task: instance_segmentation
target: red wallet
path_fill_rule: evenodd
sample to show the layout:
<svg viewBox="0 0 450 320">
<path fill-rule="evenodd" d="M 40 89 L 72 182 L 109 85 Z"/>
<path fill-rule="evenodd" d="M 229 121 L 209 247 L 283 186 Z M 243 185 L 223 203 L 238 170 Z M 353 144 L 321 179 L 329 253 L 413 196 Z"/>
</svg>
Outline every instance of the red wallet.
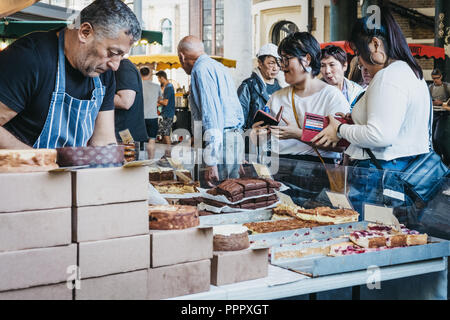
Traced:
<svg viewBox="0 0 450 320">
<path fill-rule="evenodd" d="M 306 113 L 305 116 L 303 128 L 303 134 L 300 140 L 306 143 L 310 143 L 313 138 L 324 129 L 329 125 L 329 120 L 327 116 L 322 116 L 310 113 Z M 347 147 L 351 144 L 343 138 L 338 144 L 339 147 Z M 348 121 L 344 118 L 339 117 L 335 117 L 339 122 L 346 124 L 352 124 L 354 122 Z"/>
</svg>

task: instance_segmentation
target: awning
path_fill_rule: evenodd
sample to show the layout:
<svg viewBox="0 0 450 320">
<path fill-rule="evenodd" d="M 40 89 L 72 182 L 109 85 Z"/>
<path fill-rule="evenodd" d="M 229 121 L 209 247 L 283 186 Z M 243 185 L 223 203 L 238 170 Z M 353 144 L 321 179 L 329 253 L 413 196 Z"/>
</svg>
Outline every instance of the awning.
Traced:
<svg viewBox="0 0 450 320">
<path fill-rule="evenodd" d="M 0 18 L 6 17 L 19 11 L 30 6 L 39 1 L 40 0 L 4 0 L 0 1 Z"/>
<path fill-rule="evenodd" d="M 443 48 L 424 45 L 418 44 L 408 44 L 413 56 L 420 58 L 425 58 L 432 59 L 430 58 L 439 59 L 445 59 L 445 49 Z M 337 42 L 322 43 L 321 46 L 322 49 L 329 45 L 334 45 L 339 47 L 346 51 L 349 54 L 354 55 L 354 52 L 346 41 L 335 41 Z"/>
<path fill-rule="evenodd" d="M 416 44 L 409 44 L 409 46 L 414 56 L 420 57 L 440 59 L 445 59 L 445 49 L 443 48 L 424 45 Z"/>
<path fill-rule="evenodd" d="M 15 39 L 19 38 L 29 33 L 37 31 L 46 31 L 54 29 L 63 28 L 70 23 L 66 21 L 0 21 L 0 38 Z"/>
<path fill-rule="evenodd" d="M 175 69 L 181 68 L 181 64 L 177 55 L 171 54 L 161 54 L 157 55 L 142 55 L 130 56 L 129 60 L 133 62 L 135 65 L 140 66 L 146 65 L 150 66 L 155 64 L 154 70 L 158 71 L 162 70 Z M 228 59 L 222 57 L 212 56 L 210 57 L 230 68 L 236 68 L 237 61 Z"/>
<path fill-rule="evenodd" d="M 47 31 L 61 28 L 65 27 L 72 22 L 66 21 L 20 21 L 6 20 L 4 21 L 0 21 L 0 38 L 7 39 L 17 39 L 29 33 L 39 31 Z M 163 37 L 162 32 L 154 31 L 143 30 L 141 39 L 136 45 L 142 45 L 153 44 L 157 43 L 162 44 L 162 39 Z"/>
<path fill-rule="evenodd" d="M 139 41 L 139 45 L 154 44 L 163 44 L 163 36 L 162 32 L 157 31 L 153 31 L 143 30 L 142 33 L 141 40 Z"/>
</svg>

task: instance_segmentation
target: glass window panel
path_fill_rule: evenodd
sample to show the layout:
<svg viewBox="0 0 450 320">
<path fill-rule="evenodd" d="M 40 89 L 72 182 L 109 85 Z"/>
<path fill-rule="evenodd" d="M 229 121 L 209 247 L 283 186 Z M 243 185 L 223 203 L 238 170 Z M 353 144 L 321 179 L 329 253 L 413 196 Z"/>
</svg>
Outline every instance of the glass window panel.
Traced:
<svg viewBox="0 0 450 320">
<path fill-rule="evenodd" d="M 203 40 L 207 40 L 212 41 L 212 36 L 213 38 L 212 31 L 212 26 L 204 26 L 203 29 Z"/>
<path fill-rule="evenodd" d="M 205 53 L 209 55 L 213 54 L 212 53 L 212 41 L 203 41 L 205 49 Z"/>
<path fill-rule="evenodd" d="M 223 9 L 224 7 L 224 0 L 216 0 L 216 9 Z"/>
<path fill-rule="evenodd" d="M 217 9 L 216 12 L 216 25 L 223 25 L 224 23 L 224 9 Z"/>
<path fill-rule="evenodd" d="M 163 53 L 171 53 L 172 51 L 172 23 L 169 19 L 165 19 L 162 24 L 161 30 L 163 34 Z"/>
<path fill-rule="evenodd" d="M 212 25 L 212 10 L 204 10 L 203 13 L 203 25 Z"/>
<path fill-rule="evenodd" d="M 206 9 L 212 9 L 212 0 L 203 0 L 203 7 L 204 11 Z"/>
</svg>

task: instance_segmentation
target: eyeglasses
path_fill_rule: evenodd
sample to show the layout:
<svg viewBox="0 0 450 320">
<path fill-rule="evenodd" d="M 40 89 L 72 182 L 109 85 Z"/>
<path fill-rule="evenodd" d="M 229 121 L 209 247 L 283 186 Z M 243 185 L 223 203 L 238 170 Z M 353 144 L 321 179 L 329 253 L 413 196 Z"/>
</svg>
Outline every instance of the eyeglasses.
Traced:
<svg viewBox="0 0 450 320">
<path fill-rule="evenodd" d="M 290 60 L 294 58 L 298 58 L 294 56 L 284 56 L 282 55 L 280 60 L 281 66 L 286 68 L 289 67 Z"/>
</svg>

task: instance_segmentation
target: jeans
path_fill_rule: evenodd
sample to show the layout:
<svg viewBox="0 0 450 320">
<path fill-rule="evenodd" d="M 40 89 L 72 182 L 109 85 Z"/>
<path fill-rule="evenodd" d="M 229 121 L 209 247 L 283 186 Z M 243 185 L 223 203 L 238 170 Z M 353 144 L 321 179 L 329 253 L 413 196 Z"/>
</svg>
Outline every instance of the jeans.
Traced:
<svg viewBox="0 0 450 320">
<path fill-rule="evenodd" d="M 382 206 L 386 206 L 394 208 L 394 214 L 401 223 L 411 225 L 418 223 L 418 213 L 411 198 L 405 192 L 405 188 L 399 177 L 399 173 L 407 167 L 407 165 L 416 157 L 407 157 L 389 161 L 378 160 L 384 171 L 378 170 L 371 160 L 355 161 L 353 169 L 349 173 L 349 183 L 350 185 L 349 198 L 355 210 L 361 213 L 360 219 L 364 219 L 363 215 L 364 211 L 364 204 L 370 204 Z"/>
<path fill-rule="evenodd" d="M 243 134 L 242 130 L 235 130 L 225 131 L 223 141 L 223 159 L 222 164 L 218 164 L 219 177 L 220 181 L 225 181 L 223 180 L 230 179 L 239 178 L 240 174 L 239 170 L 244 161 L 245 157 L 245 144 L 243 138 Z"/>
</svg>

